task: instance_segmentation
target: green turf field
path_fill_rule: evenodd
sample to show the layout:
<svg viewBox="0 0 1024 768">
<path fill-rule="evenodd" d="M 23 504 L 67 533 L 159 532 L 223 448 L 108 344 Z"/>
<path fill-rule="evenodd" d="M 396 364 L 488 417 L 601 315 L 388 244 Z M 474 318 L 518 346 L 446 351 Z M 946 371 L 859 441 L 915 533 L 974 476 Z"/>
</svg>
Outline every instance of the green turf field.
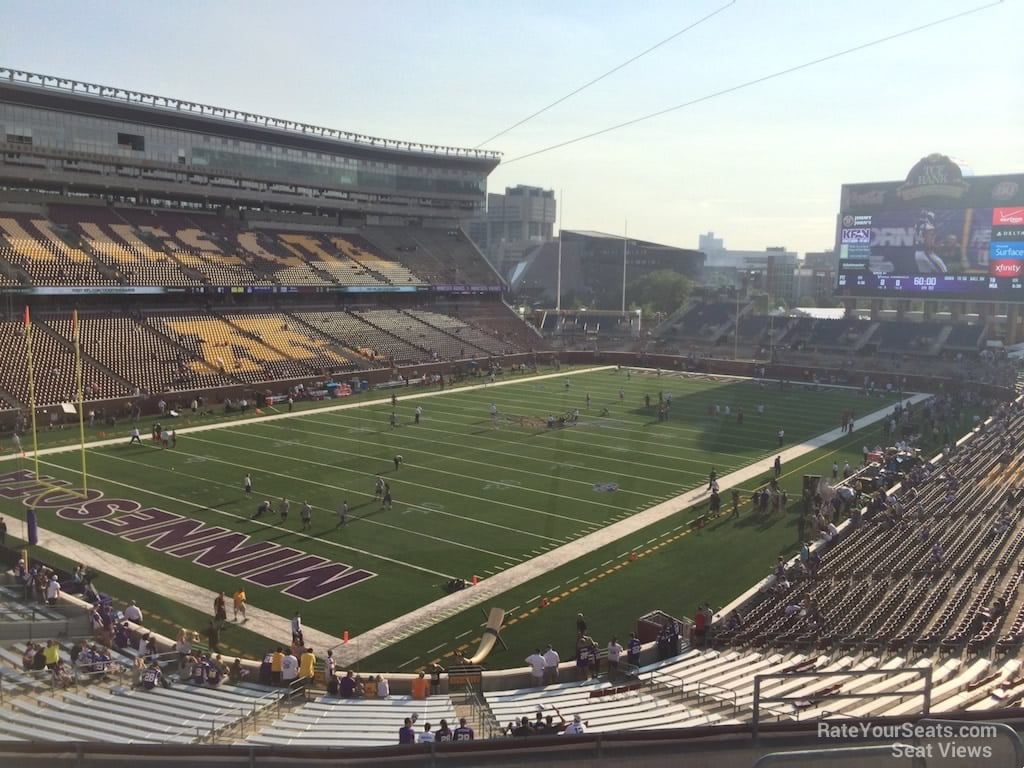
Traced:
<svg viewBox="0 0 1024 768">
<path fill-rule="evenodd" d="M 712 465 L 720 475 L 758 461 L 767 467 L 776 451 L 776 432 L 784 428 L 787 447 L 836 427 L 844 410 L 862 415 L 895 402 L 843 389 L 761 388 L 755 382 L 603 370 L 472 390 L 456 390 L 418 400 L 409 389 L 398 391 L 397 428 L 390 428 L 388 402 L 330 412 L 311 410 L 289 419 L 233 421 L 221 429 L 181 435 L 175 450 L 123 444 L 88 451 L 90 486 L 112 499 L 130 500 L 249 536 L 248 544 L 283 546 L 348 565 L 363 577 L 351 586 L 305 603 L 283 592 L 283 587 L 244 584 L 251 603 L 285 617 L 300 607 L 306 624 L 339 636 L 344 628 L 355 635 L 440 596 L 447 577 L 485 577 L 704 483 Z M 576 600 L 601 591 L 604 570 L 614 569 L 617 555 L 639 545 L 661 545 L 646 557 L 606 576 L 618 584 L 586 611 L 622 635 L 645 605 L 691 613 L 694 600 L 722 602 L 746 588 L 769 567 L 776 553 L 796 543 L 793 519 L 728 521 L 684 537 L 675 518 L 551 574 L 543 588 L 531 583 L 509 595 L 506 609 L 519 603 L 525 614 L 507 632 L 514 639 L 518 623 L 546 628 L 579 609 Z M 147 540 L 131 541 L 42 509 L 42 526 L 207 588 L 232 592 L 242 580 L 147 546 Z M 366 663 L 393 667 L 444 656 L 474 639 L 478 609 L 394 646 Z M 808 468 L 785 467 L 790 487 L 804 471 L 825 471 L 833 459 L 858 461 L 864 436 L 860 431 L 842 443 L 806 457 Z M 518 425 L 503 418 L 496 429 L 488 412 L 493 402 L 502 415 L 541 419 L 580 408 L 579 424 L 558 429 Z M 41 470 L 78 486 L 79 454 L 42 456 Z M 249 519 L 262 498 L 276 502 L 283 494 L 292 501 L 288 520 L 282 525 L 276 512 L 258 522 Z M 544 591 L 556 595 L 577 586 L 543 615 L 529 612 L 528 599 Z M 393 509 L 385 509 L 373 498 L 376 473 L 392 485 Z M 670 421 L 659 424 L 654 413 L 659 391 L 673 396 Z M 314 506 L 312 530 L 301 533 L 299 511 L 304 499 Z M 336 531 L 336 510 L 344 499 L 352 507 L 348 524 Z M 2 500 L 2 513 L 21 518 L 21 502 Z M 252 499 L 242 494 L 242 477 L 250 471 L 256 488 Z M 730 407 L 732 417 L 708 415 L 713 404 Z M 520 648 L 540 641 L 523 630 Z M 642 592 L 627 572 L 646 575 Z M 421 424 L 412 424 L 416 404 L 424 408 Z M 23 462 L 3 462 L 0 473 L 10 472 Z M 397 472 L 391 459 L 398 453 L 405 461 Z M 567 644 L 572 620 L 565 618 Z M 742 426 L 734 415 L 744 409 Z"/>
</svg>

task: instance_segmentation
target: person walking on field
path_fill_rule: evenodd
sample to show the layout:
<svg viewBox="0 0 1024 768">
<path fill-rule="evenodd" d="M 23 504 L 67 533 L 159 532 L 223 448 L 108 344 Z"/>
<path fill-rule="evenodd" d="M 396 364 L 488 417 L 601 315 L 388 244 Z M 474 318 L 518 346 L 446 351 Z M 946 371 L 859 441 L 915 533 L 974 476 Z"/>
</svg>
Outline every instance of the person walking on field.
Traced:
<svg viewBox="0 0 1024 768">
<path fill-rule="evenodd" d="M 240 588 L 233 594 L 233 601 L 234 619 L 237 623 L 239 619 L 239 615 L 241 615 L 243 624 L 247 620 L 246 613 L 246 594 L 244 589 Z"/>
<path fill-rule="evenodd" d="M 215 598 L 214 603 L 214 620 L 218 626 L 223 626 L 226 622 L 226 597 L 224 592 L 220 592 Z"/>
</svg>

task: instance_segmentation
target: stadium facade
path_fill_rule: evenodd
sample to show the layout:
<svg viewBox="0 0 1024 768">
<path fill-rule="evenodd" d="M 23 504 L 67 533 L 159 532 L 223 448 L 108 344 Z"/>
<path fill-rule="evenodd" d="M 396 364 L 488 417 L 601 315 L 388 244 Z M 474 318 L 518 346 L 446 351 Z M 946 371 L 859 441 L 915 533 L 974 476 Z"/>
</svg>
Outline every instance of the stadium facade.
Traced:
<svg viewBox="0 0 1024 768">
<path fill-rule="evenodd" d="M 500 161 L 499 153 L 376 138 L 235 110 L 0 67 L 0 131 L 4 152 L 1 183 L 52 193 L 121 195 L 142 203 L 166 196 L 203 205 L 278 205 L 285 209 L 310 209 L 355 216 L 358 222 L 370 217 L 398 216 L 407 221 L 447 217 L 454 220 L 483 206 L 487 176 Z"/>
<path fill-rule="evenodd" d="M 376 381 L 401 365 L 453 365 L 543 347 L 542 340 L 500 300 L 505 284 L 458 224 L 484 207 L 487 177 L 500 161 L 500 153 L 383 139 L 102 85 L 0 68 L 0 342 L 13 352 L 0 371 L 0 411 L 9 415 L 29 405 L 23 313 L 30 308 L 37 337 L 35 367 L 55 371 L 36 392 L 39 407 L 76 399 L 71 312 L 79 309 L 85 397 L 120 413 L 122 402 L 168 392 L 216 391 L 215 400 L 236 396 L 259 383 L 322 383 L 333 375 Z M 118 296 L 117 313 L 111 314 L 111 296 Z"/>
</svg>

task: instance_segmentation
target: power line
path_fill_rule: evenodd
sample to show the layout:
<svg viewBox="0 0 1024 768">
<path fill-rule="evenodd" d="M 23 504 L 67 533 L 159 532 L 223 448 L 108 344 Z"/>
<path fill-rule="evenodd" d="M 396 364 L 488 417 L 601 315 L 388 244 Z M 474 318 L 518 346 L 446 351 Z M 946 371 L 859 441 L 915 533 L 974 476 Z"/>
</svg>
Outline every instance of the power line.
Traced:
<svg viewBox="0 0 1024 768">
<path fill-rule="evenodd" d="M 627 127 L 725 95 L 729 94 L 857 52 L 980 12 L 1001 4 L 1005 0 L 995 0 L 988 3 L 908 29 L 889 35 L 763 76 L 673 106 L 568 140 L 504 161 L 501 165 L 506 165 L 571 145 Z"/>
<path fill-rule="evenodd" d="M 558 105 L 650 53 L 709 20 L 734 4 L 737 0 L 731 0 L 724 5 L 643 51 L 586 83 L 551 103 L 492 136 L 474 147 L 478 149 Z"/>
</svg>

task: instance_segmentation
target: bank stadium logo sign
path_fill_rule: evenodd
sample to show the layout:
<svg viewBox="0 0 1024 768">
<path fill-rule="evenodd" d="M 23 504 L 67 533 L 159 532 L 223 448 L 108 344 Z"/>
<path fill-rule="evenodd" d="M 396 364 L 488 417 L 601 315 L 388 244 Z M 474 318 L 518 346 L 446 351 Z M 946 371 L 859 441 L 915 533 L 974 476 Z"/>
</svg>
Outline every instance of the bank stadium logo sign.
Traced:
<svg viewBox="0 0 1024 768">
<path fill-rule="evenodd" d="M 901 200 L 910 201 L 926 198 L 960 199 L 967 193 L 968 185 L 963 179 L 962 171 L 949 157 L 938 154 L 932 154 L 920 160 L 910 171 L 905 182 L 898 188 L 896 194 Z"/>
<path fill-rule="evenodd" d="M 180 558 L 190 558 L 192 563 L 261 587 L 274 588 L 291 597 L 309 602 L 373 579 L 377 574 L 267 541 L 249 542 L 250 536 L 152 507 L 145 507 L 135 500 L 108 498 L 100 491 L 91 488 L 84 497 L 80 494 L 61 491 L 71 485 L 67 482 L 43 475 L 39 482 L 28 469 L 0 474 L 0 498 L 21 499 L 24 505 L 43 513 L 53 511 L 57 517 L 130 542 L 145 542 L 146 548 Z"/>
</svg>

